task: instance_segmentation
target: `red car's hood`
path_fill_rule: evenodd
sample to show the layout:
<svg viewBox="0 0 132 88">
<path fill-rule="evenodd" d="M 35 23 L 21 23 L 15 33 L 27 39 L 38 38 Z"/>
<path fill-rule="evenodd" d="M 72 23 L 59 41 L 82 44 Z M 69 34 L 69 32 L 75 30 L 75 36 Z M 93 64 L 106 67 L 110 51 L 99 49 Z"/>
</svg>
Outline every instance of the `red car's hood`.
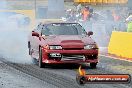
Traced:
<svg viewBox="0 0 132 88">
<path fill-rule="evenodd" d="M 69 48 L 71 45 L 72 49 L 73 47 L 77 47 L 80 48 L 85 46 L 83 45 L 91 44 L 95 44 L 94 40 L 91 38 L 85 35 L 61 35 L 57 36 L 44 36 L 42 37 L 46 40 L 43 41 L 50 45 L 59 45 L 63 46 L 63 48 L 68 46 Z"/>
</svg>

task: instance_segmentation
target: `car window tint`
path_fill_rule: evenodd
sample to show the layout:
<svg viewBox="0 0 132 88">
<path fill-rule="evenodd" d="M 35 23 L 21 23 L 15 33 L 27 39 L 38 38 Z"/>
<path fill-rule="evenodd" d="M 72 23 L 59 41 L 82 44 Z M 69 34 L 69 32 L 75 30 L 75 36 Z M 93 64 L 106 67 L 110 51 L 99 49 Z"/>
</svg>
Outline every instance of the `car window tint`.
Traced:
<svg viewBox="0 0 132 88">
<path fill-rule="evenodd" d="M 65 23 L 61 24 L 62 23 L 55 23 L 57 24 L 53 24 L 47 25 L 44 29 L 43 27 L 42 34 L 45 35 L 78 35 L 85 34 L 85 31 L 80 25 L 76 24 Z"/>
</svg>

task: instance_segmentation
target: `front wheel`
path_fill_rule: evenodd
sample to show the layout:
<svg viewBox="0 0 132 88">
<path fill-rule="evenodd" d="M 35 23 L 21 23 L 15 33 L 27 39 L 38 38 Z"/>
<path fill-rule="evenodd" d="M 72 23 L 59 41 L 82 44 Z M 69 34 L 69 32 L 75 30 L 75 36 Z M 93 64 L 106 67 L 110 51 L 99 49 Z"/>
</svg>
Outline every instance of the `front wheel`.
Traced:
<svg viewBox="0 0 132 88">
<path fill-rule="evenodd" d="M 45 67 L 45 65 L 42 61 L 42 49 L 40 47 L 39 54 L 39 67 L 41 68 Z"/>
<path fill-rule="evenodd" d="M 95 67 L 96 69 L 97 64 L 98 63 L 90 63 L 90 67 L 94 69 Z"/>
</svg>

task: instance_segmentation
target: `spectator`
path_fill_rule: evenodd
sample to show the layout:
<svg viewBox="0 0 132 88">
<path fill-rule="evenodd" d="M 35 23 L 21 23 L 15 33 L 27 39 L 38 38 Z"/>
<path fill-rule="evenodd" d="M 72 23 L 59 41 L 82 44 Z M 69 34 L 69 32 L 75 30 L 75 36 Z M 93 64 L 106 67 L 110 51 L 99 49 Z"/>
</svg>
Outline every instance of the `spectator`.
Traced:
<svg viewBox="0 0 132 88">
<path fill-rule="evenodd" d="M 132 32 L 132 15 L 131 15 L 126 19 L 127 25 L 127 32 Z"/>
<path fill-rule="evenodd" d="M 89 9 L 90 15 L 90 19 L 93 15 L 93 9 L 91 9 L 93 8 Z"/>
<path fill-rule="evenodd" d="M 120 19 L 120 17 L 115 10 L 114 12 L 113 10 L 112 15 L 113 17 L 115 22 L 119 21 Z"/>
<path fill-rule="evenodd" d="M 88 20 L 90 13 L 89 11 L 89 7 L 87 5 L 82 11 L 82 17 L 84 21 Z"/>
</svg>

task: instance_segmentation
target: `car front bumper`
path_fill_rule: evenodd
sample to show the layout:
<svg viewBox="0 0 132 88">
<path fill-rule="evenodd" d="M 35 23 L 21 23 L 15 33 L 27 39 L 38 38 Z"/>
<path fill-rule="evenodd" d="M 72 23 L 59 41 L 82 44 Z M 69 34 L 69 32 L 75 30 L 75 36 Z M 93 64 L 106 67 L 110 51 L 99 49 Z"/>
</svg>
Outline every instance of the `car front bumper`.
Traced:
<svg viewBox="0 0 132 88">
<path fill-rule="evenodd" d="M 42 57 L 42 62 L 45 63 L 98 63 L 98 49 L 92 49 L 90 50 L 43 50 Z M 86 57 L 82 59 L 79 59 L 75 57 L 73 58 L 75 59 L 71 59 L 65 60 L 65 59 L 61 57 L 56 57 L 58 58 L 54 57 L 52 57 L 49 55 L 54 53 L 59 54 L 63 56 L 64 55 L 68 56 L 71 55 L 80 55 Z"/>
</svg>

